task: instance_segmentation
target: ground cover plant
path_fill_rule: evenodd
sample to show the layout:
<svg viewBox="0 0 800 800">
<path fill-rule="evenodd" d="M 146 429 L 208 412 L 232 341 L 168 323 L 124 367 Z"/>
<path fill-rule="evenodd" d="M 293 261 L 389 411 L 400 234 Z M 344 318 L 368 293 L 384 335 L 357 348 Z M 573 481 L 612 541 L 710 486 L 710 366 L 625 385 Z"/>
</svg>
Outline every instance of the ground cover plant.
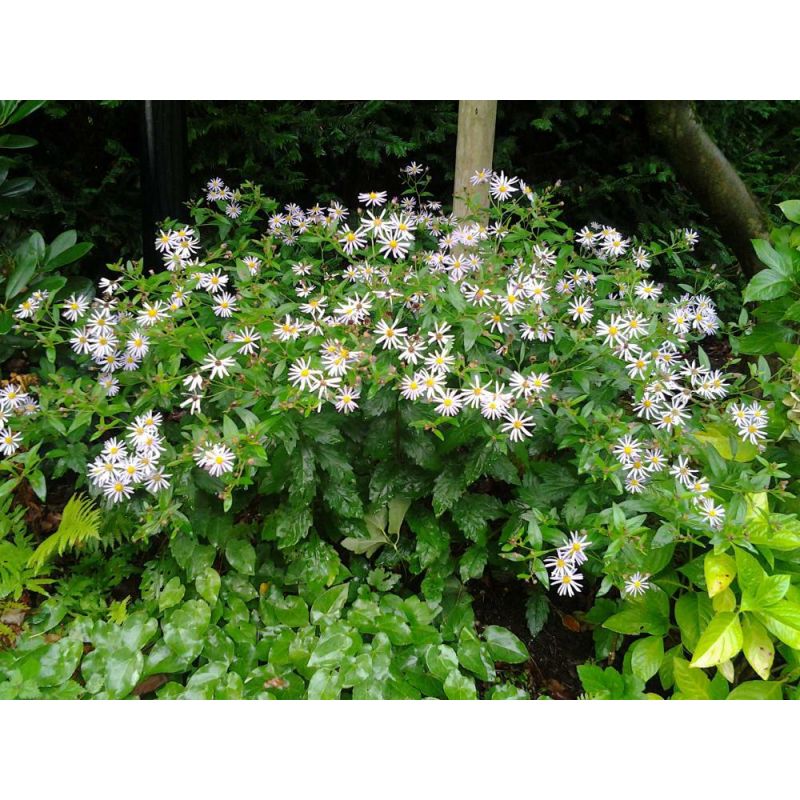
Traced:
<svg viewBox="0 0 800 800">
<path fill-rule="evenodd" d="M 575 230 L 566 224 L 557 191 L 484 169 L 472 183 L 489 186 L 490 207 L 455 220 L 428 194 L 429 172 L 414 161 L 401 170 L 402 191 L 365 191 L 355 207 L 280 205 L 252 183 L 232 188 L 213 178 L 182 220 L 167 220 L 156 242 L 164 263 L 117 262 L 95 287 L 77 281 L 35 284 L 52 259 L 52 247 L 33 254 L 31 273 L 6 299 L 23 355 L 0 388 L 0 512 L 1 695 L 5 697 L 412 698 L 795 698 L 800 648 L 797 385 L 798 230 L 789 224 L 756 249 L 767 268 L 747 285 L 740 314 L 721 319 L 713 297 L 732 288 L 712 269 L 686 269 L 699 236 L 686 227 L 645 242 L 601 218 Z M 581 639 L 572 676 L 544 674 L 536 653 L 569 635 Z M 796 203 L 782 205 L 788 222 L 800 222 Z M 508 597 L 508 624 L 495 611 L 500 596 Z"/>
</svg>

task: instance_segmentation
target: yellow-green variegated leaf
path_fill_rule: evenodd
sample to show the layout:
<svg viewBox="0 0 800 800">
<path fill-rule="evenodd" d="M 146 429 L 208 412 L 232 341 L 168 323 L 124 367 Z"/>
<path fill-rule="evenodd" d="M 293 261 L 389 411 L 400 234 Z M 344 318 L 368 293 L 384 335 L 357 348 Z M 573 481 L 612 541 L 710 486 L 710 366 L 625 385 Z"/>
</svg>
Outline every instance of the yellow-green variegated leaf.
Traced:
<svg viewBox="0 0 800 800">
<path fill-rule="evenodd" d="M 729 554 L 719 554 L 709 553 L 705 556 L 704 563 L 704 573 L 709 596 L 713 598 L 729 587 L 736 574 L 736 562 Z"/>
<path fill-rule="evenodd" d="M 732 612 L 721 612 L 714 616 L 698 641 L 690 666 L 697 668 L 712 667 L 732 658 L 741 650 L 743 641 L 742 630 L 738 615 Z"/>
<path fill-rule="evenodd" d="M 775 653 L 774 644 L 766 629 L 756 620 L 749 615 L 745 615 L 742 622 L 743 642 L 743 651 L 748 662 L 762 680 L 768 680 Z"/>
</svg>

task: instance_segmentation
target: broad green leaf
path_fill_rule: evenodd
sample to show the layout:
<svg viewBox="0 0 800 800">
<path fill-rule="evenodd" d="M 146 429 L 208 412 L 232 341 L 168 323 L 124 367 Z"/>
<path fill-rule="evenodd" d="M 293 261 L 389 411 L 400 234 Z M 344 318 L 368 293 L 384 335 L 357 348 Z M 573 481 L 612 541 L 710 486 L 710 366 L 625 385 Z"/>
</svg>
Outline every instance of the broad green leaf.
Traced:
<svg viewBox="0 0 800 800">
<path fill-rule="evenodd" d="M 199 574 L 195 580 L 195 587 L 199 595 L 212 607 L 216 604 L 221 584 L 221 580 L 217 571 L 210 567 L 208 567 Z"/>
<path fill-rule="evenodd" d="M 744 654 L 748 662 L 757 674 L 764 680 L 768 679 L 774 658 L 775 652 L 772 640 L 765 628 L 751 615 L 745 614 L 742 621 L 743 645 Z"/>
<path fill-rule="evenodd" d="M 664 657 L 663 638 L 650 636 L 636 641 L 631 646 L 631 668 L 634 675 L 646 683 L 651 678 L 658 672 Z"/>
<path fill-rule="evenodd" d="M 766 573 L 760 564 L 757 558 L 745 550 L 737 547 L 735 553 L 739 585 L 743 591 L 755 591 L 762 580 L 766 577 Z"/>
<path fill-rule="evenodd" d="M 722 612 L 715 615 L 701 636 L 697 644 L 690 667 L 699 668 L 710 667 L 732 658 L 742 649 L 743 635 L 738 615 L 732 612 Z"/>
<path fill-rule="evenodd" d="M 455 651 L 447 645 L 432 645 L 428 650 L 426 654 L 426 664 L 431 673 L 440 680 L 444 681 L 453 670 L 457 670 L 458 666 L 458 659 Z"/>
<path fill-rule="evenodd" d="M 104 668 L 106 689 L 112 698 L 123 698 L 129 695 L 140 679 L 144 665 L 144 655 L 139 651 L 132 651 L 125 649 L 120 649 L 112 652 L 106 656 Z"/>
<path fill-rule="evenodd" d="M 159 595 L 158 602 L 159 611 L 163 611 L 176 605 L 182 600 L 185 593 L 185 588 L 179 577 L 175 576 L 169 580 Z"/>
<path fill-rule="evenodd" d="M 603 622 L 603 627 L 616 632 L 626 634 L 636 634 L 647 633 L 657 636 L 665 635 L 669 627 L 669 603 L 667 597 L 661 590 L 651 589 L 641 598 L 625 601 L 622 611 L 611 616 Z"/>
<path fill-rule="evenodd" d="M 742 463 L 752 461 L 758 453 L 757 447 L 749 442 L 744 442 L 737 438 L 732 429 L 720 424 L 709 424 L 701 431 L 693 433 L 695 439 L 712 445 L 722 458 Z"/>
<path fill-rule="evenodd" d="M 92 249 L 93 244 L 87 242 L 83 242 L 69 247 L 58 254 L 51 257 L 46 264 L 46 270 L 56 269 L 68 265 L 78 260 L 88 253 Z"/>
<path fill-rule="evenodd" d="M 524 643 L 514 634 L 505 628 L 498 626 L 487 626 L 483 633 L 491 655 L 496 661 L 514 664 L 527 662 L 530 656 Z"/>
<path fill-rule="evenodd" d="M 727 698 L 729 700 L 783 700 L 782 683 L 771 681 L 749 681 L 741 684 L 731 691 Z"/>
<path fill-rule="evenodd" d="M 681 658 L 675 657 L 673 661 L 673 671 L 675 683 L 680 693 L 682 699 L 710 699 L 711 683 L 705 674 L 700 670 L 691 668 L 688 662 Z"/>
<path fill-rule="evenodd" d="M 228 542 L 225 549 L 226 558 L 232 567 L 238 572 L 247 575 L 253 575 L 255 572 L 255 565 L 256 555 L 255 550 L 250 542 L 242 539 L 233 539 Z"/>
<path fill-rule="evenodd" d="M 50 687 L 65 683 L 75 671 L 83 654 L 83 646 L 81 642 L 73 639 L 63 638 L 46 649 L 38 658 L 38 675 L 36 679 L 40 687 Z"/>
<path fill-rule="evenodd" d="M 457 656 L 460 664 L 484 681 L 493 681 L 495 677 L 495 668 L 488 648 L 478 640 L 474 634 L 464 628 L 461 632 L 457 649 Z"/>
<path fill-rule="evenodd" d="M 778 206 L 786 218 L 792 222 L 800 224 L 800 200 L 792 199 L 779 203 Z"/>
<path fill-rule="evenodd" d="M 794 649 L 800 650 L 800 606 L 786 600 L 782 600 L 761 612 L 757 612 L 758 618 L 764 625 L 770 633 Z"/>
<path fill-rule="evenodd" d="M 182 658 L 193 658 L 201 651 L 205 635 L 210 622 L 210 608 L 204 600 L 189 600 L 173 612 L 168 622 L 163 624 L 164 640 L 169 649 L 176 655 Z"/>
<path fill-rule="evenodd" d="M 719 554 L 709 553 L 705 556 L 704 563 L 704 573 L 709 597 L 713 597 L 726 589 L 732 582 L 736 574 L 736 562 L 729 554 Z"/>
<path fill-rule="evenodd" d="M 448 699 L 453 700 L 472 700 L 477 699 L 477 692 L 474 680 L 470 677 L 466 676 L 458 670 L 454 669 L 449 674 L 444 682 L 444 689 Z"/>
<path fill-rule="evenodd" d="M 348 596 L 349 588 L 349 584 L 346 583 L 327 590 L 318 596 L 312 604 L 310 616 L 312 624 L 316 624 L 322 619 L 326 617 L 331 618 L 338 617 L 341 610 L 344 606 Z"/>
<path fill-rule="evenodd" d="M 308 667 L 336 667 L 342 664 L 346 651 L 351 645 L 352 641 L 350 637 L 344 633 L 338 632 L 328 632 L 321 636 L 308 661 Z"/>
<path fill-rule="evenodd" d="M 753 544 L 768 547 L 774 550 L 792 550 L 800 548 L 800 520 L 792 516 L 780 514 L 772 514 L 767 518 L 759 518 L 748 523 L 747 528 L 749 541 Z"/>
<path fill-rule="evenodd" d="M 542 593 L 537 593 L 529 597 L 526 602 L 526 620 L 531 636 L 536 637 L 543 628 L 549 615 L 550 608 L 550 604 L 546 595 Z"/>
</svg>

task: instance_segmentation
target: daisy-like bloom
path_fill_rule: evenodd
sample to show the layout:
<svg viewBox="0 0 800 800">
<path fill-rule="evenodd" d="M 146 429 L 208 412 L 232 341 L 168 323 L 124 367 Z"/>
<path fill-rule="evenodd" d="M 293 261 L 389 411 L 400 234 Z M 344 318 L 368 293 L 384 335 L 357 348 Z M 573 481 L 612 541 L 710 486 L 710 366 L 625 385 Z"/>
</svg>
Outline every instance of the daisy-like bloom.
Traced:
<svg viewBox="0 0 800 800">
<path fill-rule="evenodd" d="M 237 309 L 237 300 L 235 296 L 226 292 L 221 292 L 216 299 L 213 311 L 216 316 L 227 318 L 231 317 Z"/>
<path fill-rule="evenodd" d="M 551 577 L 556 578 L 560 577 L 565 574 L 570 574 L 574 572 L 575 567 L 571 558 L 557 554 L 544 559 L 543 563 L 546 567 L 551 570 Z"/>
<path fill-rule="evenodd" d="M 565 558 L 569 559 L 577 566 L 585 563 L 588 558 L 585 552 L 591 545 L 588 539 L 588 535 L 577 532 L 570 532 L 570 535 L 565 544 L 558 549 L 558 554 Z"/>
<path fill-rule="evenodd" d="M 643 335 L 647 335 L 647 321 L 639 313 L 629 312 L 628 316 L 622 320 L 622 324 L 626 339 L 633 339 Z"/>
<path fill-rule="evenodd" d="M 527 399 L 533 394 L 533 386 L 529 377 L 525 376 L 514 370 L 509 380 L 509 385 L 512 393 L 517 397 L 523 397 Z"/>
<path fill-rule="evenodd" d="M 418 340 L 418 337 L 412 337 L 405 340 L 398 356 L 401 361 L 415 365 L 417 365 L 419 358 L 425 354 L 425 345 Z"/>
<path fill-rule="evenodd" d="M 529 376 L 530 383 L 533 391 L 536 395 L 540 395 L 550 388 L 550 375 L 545 372 L 540 373 L 535 373 Z"/>
<path fill-rule="evenodd" d="M 462 289 L 467 300 L 471 303 L 479 307 L 483 307 L 488 305 L 492 302 L 494 298 L 491 292 L 487 289 L 477 286 L 473 286 L 464 282 Z"/>
<path fill-rule="evenodd" d="M 185 398 L 180 404 L 180 407 L 185 408 L 189 407 L 189 414 L 198 414 L 201 409 L 201 403 L 203 399 L 203 395 L 196 393 L 188 393 Z"/>
<path fill-rule="evenodd" d="M 183 307 L 187 297 L 192 293 L 190 291 L 179 288 L 171 294 L 170 301 L 169 310 L 173 311 Z"/>
<path fill-rule="evenodd" d="M 335 402 L 335 407 L 337 411 L 347 414 L 354 411 L 359 407 L 356 401 L 360 396 L 360 389 L 346 385 L 340 388 L 336 395 Z"/>
<path fill-rule="evenodd" d="M 721 528 L 724 522 L 725 510 L 723 506 L 715 504 L 711 498 L 703 497 L 698 498 L 698 513 L 704 521 L 708 523 L 711 528 L 715 530 Z"/>
<path fill-rule="evenodd" d="M 197 372 L 185 377 L 182 382 L 184 386 L 191 391 L 196 391 L 201 388 L 204 380 L 203 376 L 198 372 Z"/>
<path fill-rule="evenodd" d="M 689 489 L 693 494 L 702 496 L 710 491 L 710 485 L 707 479 L 701 476 L 688 486 Z"/>
<path fill-rule="evenodd" d="M 141 471 L 138 460 L 134 458 L 129 458 L 117 464 L 117 475 L 125 478 L 128 482 L 135 483 L 141 478 Z"/>
<path fill-rule="evenodd" d="M 321 373 L 321 371 L 311 367 L 310 359 L 300 359 L 293 364 L 289 371 L 288 376 L 289 380 L 293 385 L 298 387 L 303 390 L 312 391 L 316 389 Z"/>
<path fill-rule="evenodd" d="M 650 588 L 649 579 L 649 575 L 635 572 L 625 580 L 624 594 L 634 597 L 642 595 Z"/>
<path fill-rule="evenodd" d="M 101 452 L 102 458 L 112 463 L 116 463 L 127 458 L 128 454 L 125 444 L 114 437 L 105 442 Z"/>
<path fill-rule="evenodd" d="M 632 435 L 627 434 L 618 440 L 617 444 L 612 447 L 612 451 L 621 463 L 627 464 L 636 459 L 641 457 L 641 445 Z"/>
<path fill-rule="evenodd" d="M 7 428 L 0 427 L 0 453 L 7 457 L 14 455 L 17 451 L 22 440 L 22 435 L 18 432 L 14 432 Z"/>
<path fill-rule="evenodd" d="M 727 394 L 727 384 L 724 379 L 724 375 L 720 370 L 715 370 L 710 372 L 700 380 L 695 388 L 696 393 L 705 399 L 712 399 L 725 397 Z"/>
<path fill-rule="evenodd" d="M 470 383 L 461 389 L 461 394 L 464 401 L 467 406 L 472 408 L 476 408 L 480 407 L 484 398 L 488 393 L 488 386 L 482 386 L 479 374 L 474 374 Z"/>
<path fill-rule="evenodd" d="M 14 316 L 20 319 L 24 319 L 31 318 L 39 308 L 40 304 L 36 298 L 32 296 L 22 302 L 17 309 Z"/>
<path fill-rule="evenodd" d="M 218 444 L 206 449 L 195 455 L 195 459 L 198 465 L 206 470 L 213 477 L 217 477 L 225 473 L 232 472 L 235 459 L 233 452 L 224 444 Z"/>
<path fill-rule="evenodd" d="M 8 383 L 4 388 L 0 389 L 0 406 L 6 406 L 12 409 L 18 409 L 25 403 L 27 396 L 20 386 L 15 383 Z"/>
<path fill-rule="evenodd" d="M 242 211 L 241 205 L 237 201 L 232 201 L 226 204 L 225 211 L 226 216 L 232 219 L 237 219 L 241 215 Z"/>
<path fill-rule="evenodd" d="M 456 359 L 446 350 L 441 350 L 431 354 L 425 358 L 425 365 L 431 372 L 449 373 Z"/>
<path fill-rule="evenodd" d="M 677 427 L 681 427 L 689 416 L 681 405 L 673 400 L 672 404 L 666 408 L 660 410 L 655 420 L 655 426 L 659 429 L 664 429 L 670 432 Z"/>
<path fill-rule="evenodd" d="M 506 414 L 512 396 L 503 392 L 502 388 L 499 384 L 495 384 L 495 391 L 489 391 L 481 397 L 481 413 L 485 418 L 492 419 L 498 419 Z"/>
<path fill-rule="evenodd" d="M 528 294 L 534 304 L 540 306 L 549 299 L 549 294 L 546 289 L 544 281 L 540 280 L 532 280 L 528 288 Z"/>
<path fill-rule="evenodd" d="M 643 281 L 638 283 L 635 289 L 635 293 L 637 297 L 644 300 L 656 299 L 662 294 L 662 288 L 650 281 Z"/>
<path fill-rule="evenodd" d="M 444 347 L 448 345 L 454 340 L 454 336 L 448 333 L 451 329 L 451 325 L 448 322 L 434 323 L 434 330 L 427 333 L 428 341 L 430 345 L 438 344 Z"/>
<path fill-rule="evenodd" d="M 239 354 L 251 355 L 258 351 L 259 347 L 258 343 L 261 338 L 260 334 L 252 327 L 246 327 L 234 334 L 232 341 L 241 345 L 238 349 Z"/>
<path fill-rule="evenodd" d="M 517 177 L 509 178 L 502 171 L 498 174 L 494 173 L 490 182 L 490 193 L 494 199 L 502 201 L 509 199 L 515 191 L 519 191 L 515 185 L 518 181 Z"/>
<path fill-rule="evenodd" d="M 113 333 L 113 329 L 118 320 L 114 314 L 102 308 L 93 311 L 88 321 L 88 330 L 91 335 L 97 335 L 104 334 L 109 335 Z"/>
<path fill-rule="evenodd" d="M 236 362 L 232 357 L 219 358 L 212 354 L 208 354 L 199 368 L 203 371 L 209 371 L 211 379 L 228 377 L 229 372 L 229 368 L 233 366 Z"/>
<path fill-rule="evenodd" d="M 567 572 L 559 576 L 552 576 L 552 581 L 558 586 L 558 594 L 562 596 L 566 595 L 572 597 L 576 592 L 580 592 L 582 588 L 581 582 L 584 576 L 579 572 Z"/>
<path fill-rule="evenodd" d="M 116 474 L 116 463 L 99 456 L 93 461 L 88 470 L 88 475 L 90 479 L 96 486 L 101 487 L 105 486 L 115 478 Z"/>
<path fill-rule="evenodd" d="M 679 306 L 670 311 L 668 318 L 668 322 L 674 335 L 683 336 L 689 332 L 691 325 L 690 318 L 688 310 L 683 306 Z"/>
<path fill-rule="evenodd" d="M 160 468 L 149 473 L 144 479 L 145 487 L 152 493 L 168 488 L 171 475 L 166 473 Z"/>
<path fill-rule="evenodd" d="M 384 230 L 388 223 L 384 218 L 385 212 L 381 212 L 377 217 L 372 211 L 367 211 L 366 216 L 361 218 L 361 231 L 369 233 L 373 236 L 380 234 Z"/>
<path fill-rule="evenodd" d="M 432 400 L 436 398 L 440 392 L 445 389 L 445 374 L 440 372 L 433 372 L 423 369 L 416 373 L 415 377 L 421 382 L 424 389 L 425 395 L 428 400 Z"/>
<path fill-rule="evenodd" d="M 613 345 L 626 341 L 624 319 L 613 314 L 609 322 L 601 321 L 597 324 L 596 334 L 598 338 L 603 338 L 604 345 Z"/>
<path fill-rule="evenodd" d="M 688 457 L 679 456 L 676 463 L 670 469 L 669 474 L 674 477 L 682 484 L 687 487 L 694 483 L 697 477 L 696 472 L 689 467 Z"/>
<path fill-rule="evenodd" d="M 109 397 L 116 396 L 119 392 L 119 381 L 110 373 L 102 373 L 98 378 L 99 385 L 104 389 Z"/>
<path fill-rule="evenodd" d="M 386 257 L 391 256 L 396 259 L 401 260 L 405 258 L 408 252 L 409 244 L 407 240 L 403 238 L 392 229 L 388 229 L 380 233 L 378 238 L 378 242 L 380 246 L 380 253 Z"/>
<path fill-rule="evenodd" d="M 105 295 L 111 295 L 119 289 L 120 279 L 114 280 L 107 278 L 101 278 L 98 282 L 98 286 Z"/>
<path fill-rule="evenodd" d="M 581 246 L 591 248 L 594 244 L 598 236 L 599 235 L 588 226 L 584 226 L 581 230 L 576 233 L 575 238 L 576 240 Z"/>
<path fill-rule="evenodd" d="M 138 330 L 135 330 L 131 332 L 126 348 L 128 353 L 132 354 L 138 359 L 144 358 L 149 349 L 149 338 Z"/>
<path fill-rule="evenodd" d="M 128 478 L 124 478 L 118 474 L 113 479 L 107 482 L 104 487 L 104 495 L 114 504 L 119 502 L 132 496 L 134 489 Z"/>
<path fill-rule="evenodd" d="M 206 273 L 200 274 L 198 281 L 198 286 L 204 289 L 209 293 L 213 294 L 223 289 L 228 283 L 229 277 L 220 270 L 216 270 Z"/>
<path fill-rule="evenodd" d="M 347 255 L 352 255 L 354 251 L 362 249 L 366 246 L 366 240 L 360 229 L 353 232 L 347 224 L 340 231 L 337 241 L 342 245 L 342 248 Z"/>
<path fill-rule="evenodd" d="M 332 201 L 327 210 L 329 219 L 332 221 L 337 222 L 343 220 L 349 215 L 349 211 L 338 201 Z"/>
<path fill-rule="evenodd" d="M 414 375 L 406 375 L 402 380 L 400 386 L 400 391 L 403 398 L 410 400 L 416 400 L 422 395 L 425 390 L 425 388 L 422 382 L 415 373 Z"/>
<path fill-rule="evenodd" d="M 518 409 L 514 409 L 509 413 L 505 414 L 506 422 L 501 425 L 501 431 L 509 434 L 510 440 L 516 442 L 524 440 L 532 435 L 531 428 L 536 425 L 531 416 L 520 413 Z"/>
<path fill-rule="evenodd" d="M 459 396 L 458 390 L 448 389 L 440 392 L 436 399 L 439 401 L 435 411 L 441 415 L 448 416 L 456 416 L 461 409 L 463 401 Z"/>
<path fill-rule="evenodd" d="M 639 494 L 644 490 L 646 483 L 646 478 L 643 476 L 639 476 L 629 473 L 626 479 L 625 488 L 633 494 Z"/>
<path fill-rule="evenodd" d="M 625 253 L 630 243 L 629 240 L 625 239 L 619 234 L 615 232 L 615 234 L 605 239 L 601 247 L 601 252 L 606 256 L 619 257 Z"/>
<path fill-rule="evenodd" d="M 372 191 L 365 193 L 360 193 L 358 196 L 358 201 L 368 207 L 379 207 L 385 204 L 387 200 L 387 191 Z"/>
<path fill-rule="evenodd" d="M 683 238 L 686 244 L 693 250 L 696 245 L 699 241 L 699 234 L 695 231 L 691 229 L 685 229 L 683 232 Z"/>
<path fill-rule="evenodd" d="M 766 438 L 766 433 L 764 430 L 762 425 L 754 421 L 750 421 L 738 427 L 737 430 L 740 437 L 744 440 L 753 444 L 757 444 L 762 440 Z"/>
<path fill-rule="evenodd" d="M 645 450 L 644 462 L 646 467 L 649 472 L 660 472 L 666 467 L 666 461 L 659 448 L 653 448 Z"/>
<path fill-rule="evenodd" d="M 580 320 L 581 323 L 586 324 L 592 320 L 593 314 L 593 305 L 591 299 L 583 296 L 579 296 L 571 301 L 569 305 L 569 311 L 574 322 Z"/>
<path fill-rule="evenodd" d="M 86 313 L 89 307 L 89 302 L 87 298 L 83 296 L 77 296 L 73 293 L 62 306 L 61 313 L 64 318 L 71 322 L 75 322 Z"/>
<path fill-rule="evenodd" d="M 491 180 L 493 173 L 490 168 L 483 168 L 476 171 L 470 178 L 470 185 L 475 186 L 488 183 Z"/>
<path fill-rule="evenodd" d="M 407 327 L 399 327 L 399 317 L 393 322 L 389 325 L 383 320 L 379 321 L 374 333 L 378 337 L 375 344 L 381 344 L 384 349 L 398 349 L 402 347 L 403 341 L 407 334 Z"/>
<path fill-rule="evenodd" d="M 137 317 L 137 322 L 142 325 L 149 327 L 166 318 L 166 308 L 161 301 L 157 301 L 153 304 L 147 303 L 143 303 L 143 308 Z"/>
<path fill-rule="evenodd" d="M 155 240 L 155 247 L 158 253 L 166 253 L 170 251 L 177 242 L 177 238 L 174 232 L 170 231 L 159 230 L 158 235 Z"/>
<path fill-rule="evenodd" d="M 506 294 L 499 297 L 500 303 L 505 314 L 512 315 L 522 312 L 526 304 L 524 296 L 511 281 L 507 288 Z"/>
<path fill-rule="evenodd" d="M 74 352 L 78 354 L 88 354 L 91 350 L 91 341 L 86 327 L 78 329 L 75 329 L 70 340 L 71 346 Z"/>
<path fill-rule="evenodd" d="M 281 341 L 295 340 L 299 337 L 301 322 L 294 320 L 287 314 L 283 322 L 276 325 L 274 333 Z"/>
<path fill-rule="evenodd" d="M 254 256 L 247 256 L 242 259 L 244 264 L 247 268 L 251 276 L 257 275 L 260 269 L 261 265 L 261 260 Z"/>
<path fill-rule="evenodd" d="M 650 364 L 650 358 L 648 354 L 640 352 L 638 353 L 631 352 L 625 356 L 628 363 L 626 367 L 628 374 L 631 379 L 638 378 L 640 379 L 645 377 L 645 373 L 648 371 Z"/>
</svg>

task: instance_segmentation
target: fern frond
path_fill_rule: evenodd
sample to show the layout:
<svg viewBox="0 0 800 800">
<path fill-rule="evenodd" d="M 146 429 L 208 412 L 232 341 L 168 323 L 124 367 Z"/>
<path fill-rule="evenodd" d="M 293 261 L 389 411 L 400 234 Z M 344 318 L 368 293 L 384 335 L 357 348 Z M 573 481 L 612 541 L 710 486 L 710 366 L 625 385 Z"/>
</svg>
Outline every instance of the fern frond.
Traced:
<svg viewBox="0 0 800 800">
<path fill-rule="evenodd" d="M 91 499 L 82 494 L 78 494 L 71 497 L 64 508 L 58 530 L 40 544 L 29 560 L 29 566 L 36 568 L 41 568 L 47 560 L 56 554 L 61 555 L 68 548 L 79 546 L 89 540 L 98 538 L 101 516 L 100 510 L 95 507 Z"/>
</svg>

